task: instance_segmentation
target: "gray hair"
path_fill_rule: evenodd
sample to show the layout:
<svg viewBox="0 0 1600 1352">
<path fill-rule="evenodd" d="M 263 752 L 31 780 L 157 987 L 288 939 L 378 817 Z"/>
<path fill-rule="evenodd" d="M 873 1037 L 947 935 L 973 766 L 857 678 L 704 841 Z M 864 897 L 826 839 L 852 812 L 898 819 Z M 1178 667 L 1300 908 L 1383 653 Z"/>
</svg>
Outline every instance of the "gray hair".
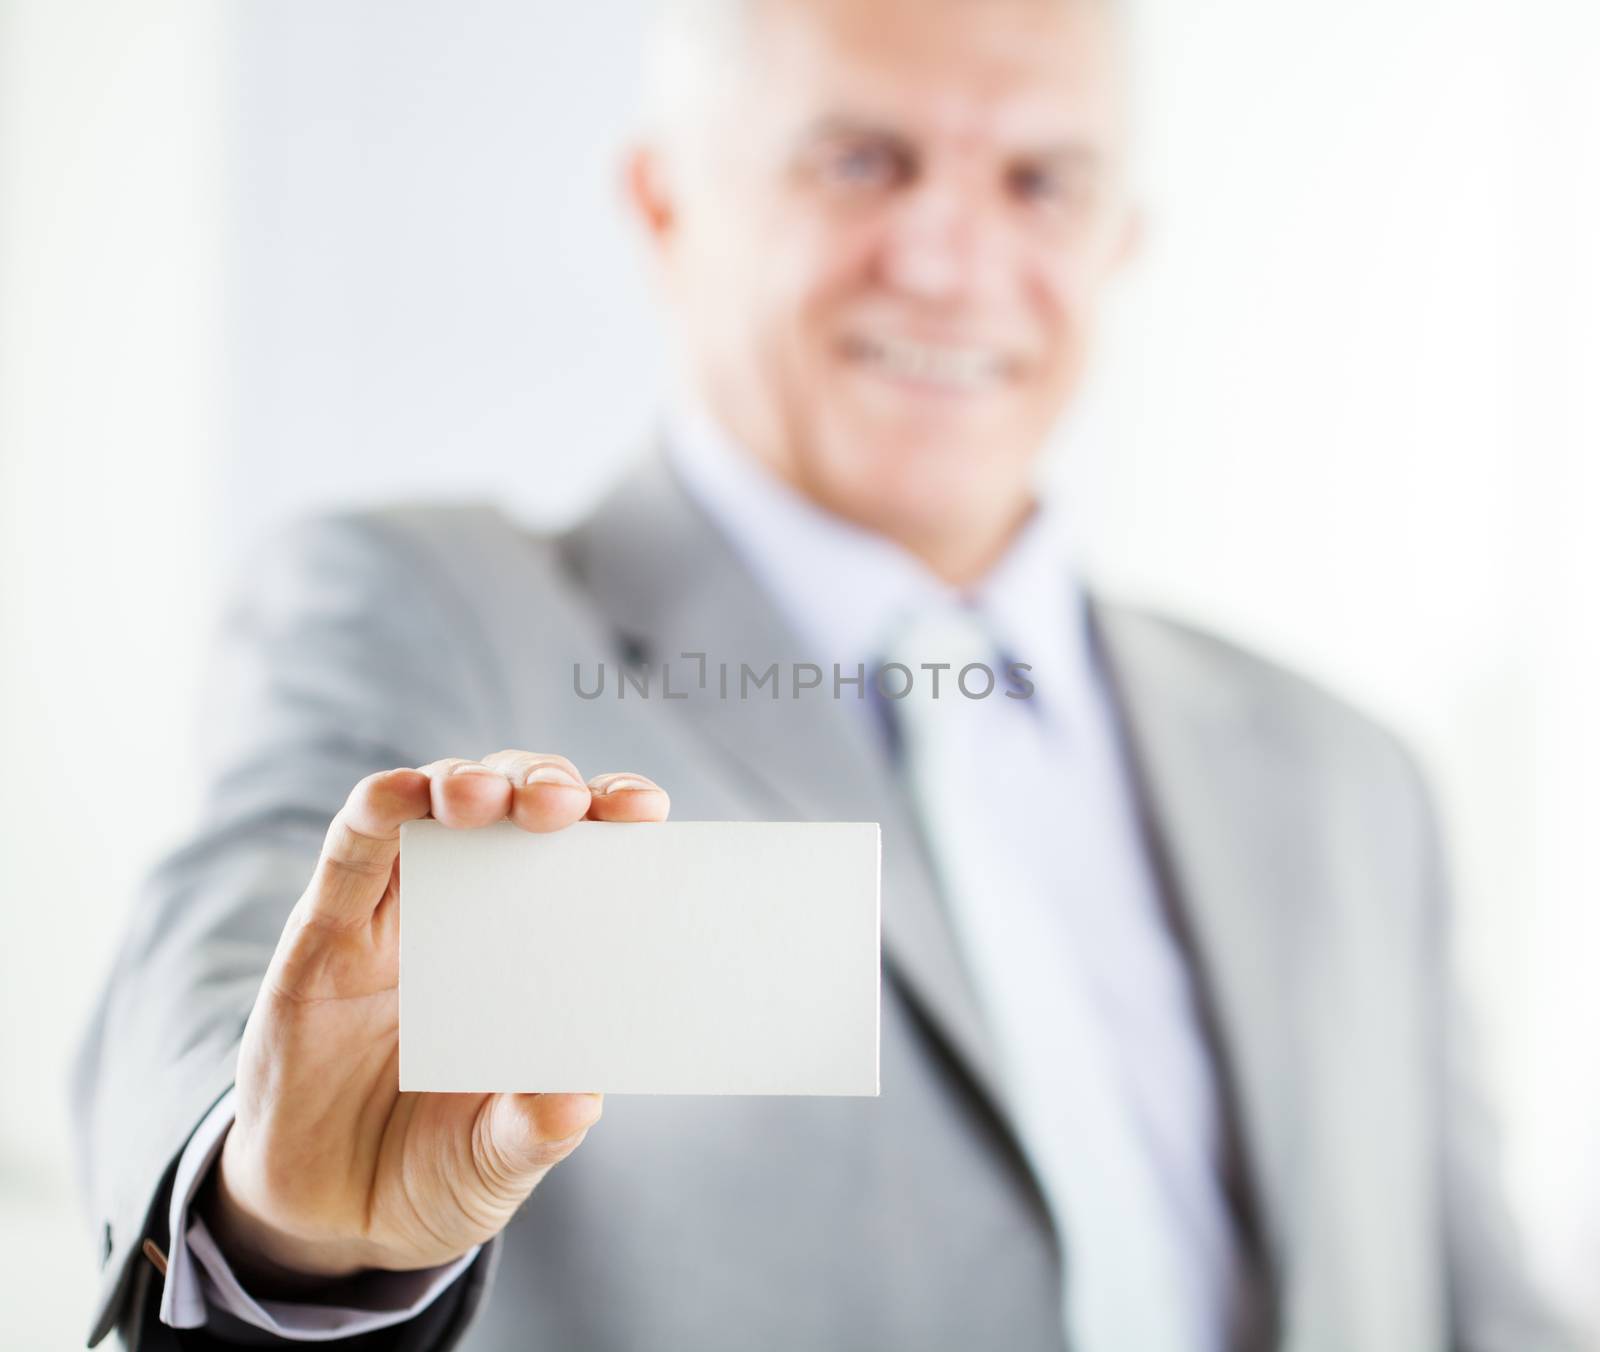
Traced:
<svg viewBox="0 0 1600 1352">
<path fill-rule="evenodd" d="M 753 15 L 754 0 L 656 0 L 644 51 L 643 110 L 649 129 L 664 136 L 675 136 L 711 103 L 737 70 Z"/>
<path fill-rule="evenodd" d="M 644 52 L 643 109 L 648 129 L 668 138 L 694 128 L 738 73 L 759 0 L 655 0 Z M 1119 27 L 1127 26 L 1131 0 L 1094 0 L 1114 15 Z"/>
</svg>

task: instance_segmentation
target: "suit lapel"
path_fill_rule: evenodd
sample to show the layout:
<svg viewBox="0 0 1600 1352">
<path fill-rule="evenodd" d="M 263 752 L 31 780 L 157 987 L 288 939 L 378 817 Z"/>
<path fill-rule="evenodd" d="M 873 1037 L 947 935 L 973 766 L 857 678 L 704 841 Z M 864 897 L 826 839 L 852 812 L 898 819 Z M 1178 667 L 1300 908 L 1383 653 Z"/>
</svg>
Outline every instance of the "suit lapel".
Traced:
<svg viewBox="0 0 1600 1352">
<path fill-rule="evenodd" d="M 1306 1071 L 1295 1056 L 1299 939 L 1295 907 L 1296 841 L 1303 841 L 1302 804 L 1284 789 L 1292 781 L 1280 747 L 1241 691 L 1237 666 L 1205 660 L 1211 642 L 1144 615 L 1098 604 L 1093 607 L 1097 636 L 1123 716 L 1135 776 L 1149 813 L 1150 834 L 1176 913 L 1174 920 L 1190 954 L 1238 1158 L 1244 1220 L 1270 1290 L 1279 1290 L 1294 1255 L 1298 1088 Z"/>
<path fill-rule="evenodd" d="M 711 747 L 751 813 L 778 819 L 878 821 L 883 833 L 882 921 L 886 968 L 996 1110 L 1003 1103 L 993 1049 L 952 939 L 912 814 L 884 758 L 860 727 L 870 711 L 814 694 L 794 700 L 784 688 L 774 700 L 765 688 L 740 698 L 741 664 L 758 673 L 777 662 L 781 679 L 807 655 L 723 537 L 688 497 L 660 456 L 652 456 L 562 542 L 564 555 L 633 658 L 659 673 L 659 663 L 671 663 L 676 700 L 658 702 L 664 717 L 679 719 L 696 744 Z M 702 660 L 684 653 L 703 654 L 707 679 L 703 690 L 696 679 Z M 730 683 L 725 697 L 720 686 L 723 663 Z"/>
</svg>

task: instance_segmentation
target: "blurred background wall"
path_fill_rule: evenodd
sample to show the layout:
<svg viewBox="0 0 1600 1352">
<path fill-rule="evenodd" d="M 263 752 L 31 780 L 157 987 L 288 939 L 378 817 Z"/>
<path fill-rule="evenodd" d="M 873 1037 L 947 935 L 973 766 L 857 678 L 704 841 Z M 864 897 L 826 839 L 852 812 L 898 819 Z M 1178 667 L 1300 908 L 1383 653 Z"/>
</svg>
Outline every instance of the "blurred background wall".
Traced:
<svg viewBox="0 0 1600 1352">
<path fill-rule="evenodd" d="M 95 1278 L 93 1247 L 70 1180 L 64 1069 L 141 871 L 188 820 L 190 713 L 210 619 L 243 546 L 286 516 L 318 504 L 420 495 L 494 496 L 532 522 L 566 520 L 648 434 L 665 371 L 644 272 L 617 210 L 615 149 L 633 121 L 639 23 L 649 0 L 579 4 L 325 0 L 317 6 L 174 0 L 0 0 L 0 744 L 9 767 L 0 778 L 0 1347 L 66 1347 L 80 1342 Z M 1600 864 L 1593 849 L 1600 751 L 1600 131 L 1600 11 L 1588 0 L 1207 0 L 1144 0 L 1138 11 L 1142 181 L 1152 213 L 1149 249 L 1117 300 L 1094 390 L 1067 426 L 1059 466 L 1088 553 L 1105 584 L 1220 626 L 1317 674 L 1393 721 L 1424 754 L 1444 797 L 1463 894 L 1463 960 L 1508 1116 L 1516 1193 L 1551 1280 L 1600 1319 Z"/>
</svg>

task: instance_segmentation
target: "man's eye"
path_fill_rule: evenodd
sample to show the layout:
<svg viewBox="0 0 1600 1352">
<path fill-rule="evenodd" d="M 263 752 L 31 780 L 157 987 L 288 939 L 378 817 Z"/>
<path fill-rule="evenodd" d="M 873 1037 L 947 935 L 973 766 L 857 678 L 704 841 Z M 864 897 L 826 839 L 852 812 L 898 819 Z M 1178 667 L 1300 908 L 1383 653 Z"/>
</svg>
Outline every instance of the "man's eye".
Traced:
<svg viewBox="0 0 1600 1352">
<path fill-rule="evenodd" d="M 852 188 L 867 188 L 892 185 L 900 177 L 903 169 L 898 156 L 885 146 L 857 145 L 842 148 L 830 156 L 826 162 L 826 176 L 839 185 Z"/>
<path fill-rule="evenodd" d="M 1084 198 L 1088 190 L 1085 174 L 1052 166 L 1023 165 L 1013 170 L 1010 176 L 1010 183 L 1013 193 L 1021 200 L 1046 206 L 1064 207 L 1074 205 Z"/>
</svg>

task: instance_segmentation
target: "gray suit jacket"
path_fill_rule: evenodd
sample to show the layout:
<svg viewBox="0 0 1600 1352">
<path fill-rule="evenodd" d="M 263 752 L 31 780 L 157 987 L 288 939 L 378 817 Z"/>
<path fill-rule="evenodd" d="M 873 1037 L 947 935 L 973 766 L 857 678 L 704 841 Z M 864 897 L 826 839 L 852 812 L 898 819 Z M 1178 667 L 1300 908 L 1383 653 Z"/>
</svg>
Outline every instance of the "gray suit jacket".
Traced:
<svg viewBox="0 0 1600 1352">
<path fill-rule="evenodd" d="M 164 1210 L 172 1165 L 199 1119 L 231 1082 L 242 1025 L 286 914 L 307 881 L 327 823 L 355 781 L 377 769 L 511 747 L 563 751 L 588 773 L 635 768 L 668 786 L 679 819 L 858 819 L 883 823 L 885 977 L 880 1100 L 617 1098 L 578 1156 L 554 1172 L 451 1298 L 425 1318 L 374 1344 L 590 1352 L 630 1349 L 1059 1349 L 1058 1242 L 1010 1129 L 1005 1094 L 902 793 L 847 711 L 828 701 L 577 699 L 571 665 L 661 659 L 690 649 L 753 664 L 803 657 L 747 573 L 659 461 L 650 460 L 572 533 L 537 538 L 488 508 L 401 509 L 312 520 L 259 554 L 227 616 L 204 723 L 208 763 L 203 820 L 145 888 L 77 1070 L 76 1116 L 105 1277 L 92 1331 L 155 1347 L 159 1281 L 140 1241 L 166 1245 Z M 1387 734 L 1316 688 L 1213 637 L 1099 602 L 1093 610 L 1177 923 L 1193 960 L 1235 1138 L 1240 1226 L 1259 1263 L 1263 1322 L 1243 1343 L 1306 1352 L 1425 1352 L 1452 1347 L 1523 1352 L 1564 1345 L 1525 1297 L 1494 1185 L 1492 1138 L 1467 1087 L 1449 1013 L 1443 887 L 1428 802 L 1411 763 Z"/>
</svg>

